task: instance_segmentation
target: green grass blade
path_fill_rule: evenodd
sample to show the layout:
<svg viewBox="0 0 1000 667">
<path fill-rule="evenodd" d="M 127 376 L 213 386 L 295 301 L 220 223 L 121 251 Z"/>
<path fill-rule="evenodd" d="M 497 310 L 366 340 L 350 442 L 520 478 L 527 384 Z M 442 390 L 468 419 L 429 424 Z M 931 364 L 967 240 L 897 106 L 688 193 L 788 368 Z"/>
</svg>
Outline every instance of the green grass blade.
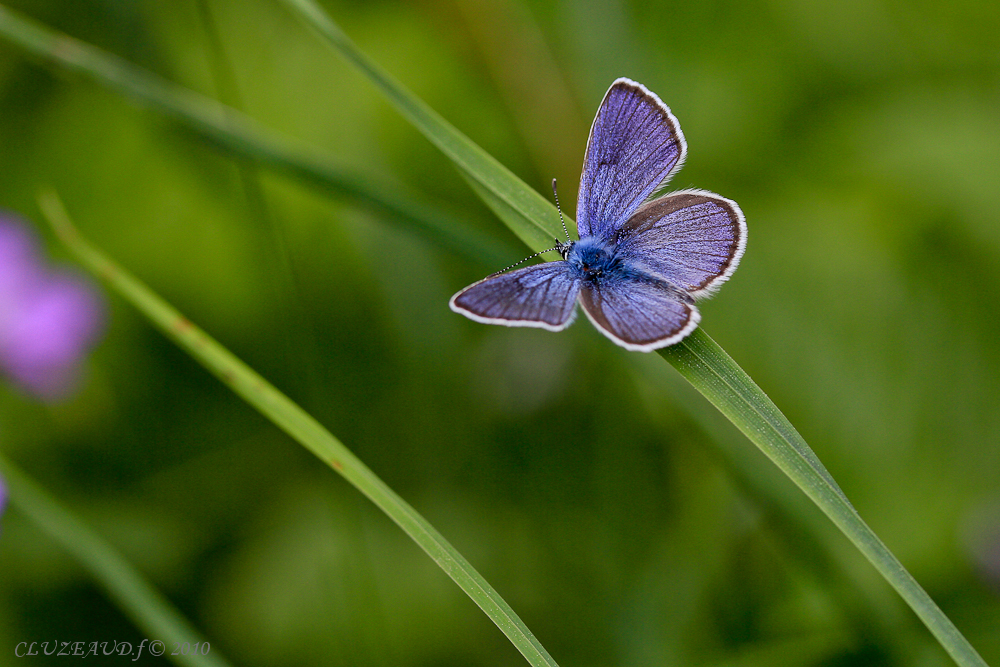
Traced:
<svg viewBox="0 0 1000 667">
<path fill-rule="evenodd" d="M 174 606 L 119 553 L 21 470 L 0 455 L 0 471 L 9 489 L 11 502 L 48 536 L 60 544 L 84 566 L 132 621 L 149 636 L 150 641 L 159 640 L 164 643 L 164 657 L 173 659 L 175 663 L 197 667 L 227 667 L 228 663 L 213 645 L 207 655 L 183 654 L 171 655 L 174 645 L 187 643 L 191 645 L 206 642 Z M 141 657 L 148 657 L 149 649 L 147 644 Z"/>
<path fill-rule="evenodd" d="M 913 609 L 958 664 L 971 667 L 985 665 L 980 656 L 861 518 L 815 454 L 769 398 L 700 327 L 687 340 L 659 352 L 787 474 L 834 522 L 861 551 Z M 487 203 L 496 210 L 500 201 L 503 205 L 497 214 L 535 250 L 547 247 L 546 241 L 558 231 L 554 207 L 494 160 L 363 54 L 313 0 L 283 0 L 350 62 L 357 66 L 403 115 L 461 169 Z M 528 227 L 519 217 L 536 216 L 534 226 L 545 234 L 543 240 L 524 233 Z"/>
<path fill-rule="evenodd" d="M 562 228 L 555 208 L 549 201 L 527 186 L 514 174 L 404 87 L 360 50 L 313 0 L 283 0 L 294 12 L 323 37 L 346 59 L 360 69 L 397 109 L 404 116 L 454 163 L 464 175 L 490 193 L 484 200 L 510 228 L 516 234 L 535 252 L 551 247 L 553 238 L 562 235 Z"/>
<path fill-rule="evenodd" d="M 148 288 L 80 236 L 53 192 L 40 196 L 40 206 L 61 239 L 87 268 L 100 277 L 148 318 L 152 323 L 238 395 L 351 483 L 405 531 L 469 596 L 488 615 L 532 665 L 555 667 L 555 662 L 504 600 L 446 539 L 324 427 L 273 386 Z"/>
<path fill-rule="evenodd" d="M 985 667 L 986 663 L 923 589 L 862 519 L 801 436 L 767 396 L 739 366 L 703 329 L 699 328 L 679 344 L 659 351 L 689 382 L 711 402 L 805 492 L 876 568 L 917 614 L 958 665 Z"/>
<path fill-rule="evenodd" d="M 323 190 L 339 194 L 381 211 L 389 221 L 406 223 L 405 227 L 444 249 L 480 259 L 486 266 L 499 266 L 511 261 L 515 251 L 472 230 L 453 215 L 430 206 L 416 203 L 417 197 L 403 191 L 399 184 L 383 182 L 369 174 L 357 174 L 340 166 L 333 157 L 273 132 L 245 114 L 168 81 L 123 59 L 52 29 L 0 4 L 0 36 L 31 54 L 56 66 L 85 76 L 178 121 L 223 149 L 284 172 Z"/>
<path fill-rule="evenodd" d="M 794 471 L 801 471 L 816 475 L 820 479 L 824 493 L 833 492 L 853 510 L 846 496 L 823 465 L 790 423 L 767 396 L 703 329 L 699 328 L 690 336 L 676 345 L 658 351 L 669 362 L 753 441 L 760 446 L 760 442 L 749 434 L 752 426 L 756 432 L 767 433 L 759 440 L 785 443 L 787 447 L 768 454 L 792 479 L 798 481 Z"/>
</svg>

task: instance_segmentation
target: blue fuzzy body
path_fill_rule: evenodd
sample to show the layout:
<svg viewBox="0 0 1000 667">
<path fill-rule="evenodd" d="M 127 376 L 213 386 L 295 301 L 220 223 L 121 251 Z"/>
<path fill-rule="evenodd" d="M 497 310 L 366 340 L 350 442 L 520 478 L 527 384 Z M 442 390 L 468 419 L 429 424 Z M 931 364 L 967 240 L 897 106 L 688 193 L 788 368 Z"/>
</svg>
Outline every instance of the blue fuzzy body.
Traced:
<svg viewBox="0 0 1000 667">
<path fill-rule="evenodd" d="M 593 236 L 587 236 L 567 246 L 564 252 L 564 259 L 580 279 L 595 286 L 628 280 L 639 281 L 649 280 L 650 277 L 635 269 L 627 259 L 616 253 L 615 245 Z"/>
</svg>

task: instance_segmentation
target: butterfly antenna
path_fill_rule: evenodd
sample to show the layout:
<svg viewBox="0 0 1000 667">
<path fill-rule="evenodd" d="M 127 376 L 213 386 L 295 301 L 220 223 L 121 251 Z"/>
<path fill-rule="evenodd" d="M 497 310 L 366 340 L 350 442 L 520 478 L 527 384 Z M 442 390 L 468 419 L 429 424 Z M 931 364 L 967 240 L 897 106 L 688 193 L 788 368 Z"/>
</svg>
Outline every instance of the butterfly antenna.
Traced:
<svg viewBox="0 0 1000 667">
<path fill-rule="evenodd" d="M 565 222 L 562 214 L 557 192 L 557 180 L 553 177 L 552 184 L 553 192 L 559 215 L 567 240 L 567 242 L 571 242 L 570 236 Z"/>
<path fill-rule="evenodd" d="M 556 179 L 553 179 L 552 184 L 555 199 L 560 218 L 567 240 L 565 244 L 555 239 L 556 244 L 554 247 L 538 252 L 523 259 L 499 271 L 489 275 L 487 278 L 491 278 L 504 273 L 515 267 L 520 265 L 529 260 L 551 251 L 559 251 L 564 259 L 569 248 L 572 244 L 565 221 L 562 214 L 556 189 L 557 183 Z"/>
<path fill-rule="evenodd" d="M 523 259 L 501 270 L 487 276 L 488 279 L 504 273 L 515 267 L 520 265 L 529 260 L 551 251 L 558 250 L 560 246 L 558 246 L 542 251 L 538 252 Z"/>
</svg>

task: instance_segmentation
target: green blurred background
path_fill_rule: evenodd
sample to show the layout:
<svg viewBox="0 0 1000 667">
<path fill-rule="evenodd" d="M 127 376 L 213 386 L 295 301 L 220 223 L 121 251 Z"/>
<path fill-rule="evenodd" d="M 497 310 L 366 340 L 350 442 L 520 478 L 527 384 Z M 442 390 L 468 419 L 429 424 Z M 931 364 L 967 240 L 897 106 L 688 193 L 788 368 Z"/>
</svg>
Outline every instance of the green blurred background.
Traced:
<svg viewBox="0 0 1000 667">
<path fill-rule="evenodd" d="M 829 522 L 659 357 L 619 350 L 583 320 L 562 334 L 479 325 L 448 311 L 451 293 L 501 267 L 443 251 L 382 212 L 234 159 L 174 122 L 0 41 L 0 205 L 41 221 L 34 198 L 41 185 L 55 186 L 84 233 L 313 414 L 445 535 L 502 594 L 561 665 L 946 665 L 950 661 L 915 617 Z M 1000 578 L 987 553 L 1000 550 L 1000 6 L 992 1 L 833 1 L 665 2 L 427 0 L 416 2 L 325 2 L 328 10 L 360 47 L 470 137 L 543 194 L 555 176 L 571 215 L 589 124 L 610 81 L 624 75 L 642 82 L 672 107 L 689 141 L 689 160 L 672 185 L 712 190 L 741 203 L 750 227 L 747 254 L 730 284 L 702 308 L 704 328 L 745 368 L 800 430 L 864 517 L 988 661 L 1000 664 Z M 69 402 L 47 407 L 0 386 L 0 448 L 128 556 L 208 636 L 213 648 L 242 665 L 521 665 L 523 659 L 484 615 L 402 532 L 333 472 L 254 412 L 113 295 L 107 337 L 89 360 L 84 390 Z M 490 237 L 512 261 L 526 253 L 441 155 L 361 77 L 278 3 L 268 0 L 154 2 L 19 0 L 10 6 L 182 84 L 241 108 L 266 125 L 328 151 L 357 173 L 389 183 Z M 0 534 L 0 664 L 14 664 L 13 645 L 32 640 L 139 641 L 144 637 L 67 554 L 16 510 L 7 511 Z M 69 259 L 48 234 L 52 254 Z"/>
</svg>

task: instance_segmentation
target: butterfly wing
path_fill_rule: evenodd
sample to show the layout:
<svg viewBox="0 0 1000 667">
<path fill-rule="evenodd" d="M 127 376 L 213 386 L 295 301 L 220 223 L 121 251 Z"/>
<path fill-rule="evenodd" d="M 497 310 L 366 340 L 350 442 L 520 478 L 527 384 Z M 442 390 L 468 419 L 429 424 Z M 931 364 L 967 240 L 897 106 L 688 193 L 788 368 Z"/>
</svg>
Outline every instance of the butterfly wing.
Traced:
<svg viewBox="0 0 1000 667">
<path fill-rule="evenodd" d="M 640 84 L 624 78 L 615 81 L 606 94 L 592 126 L 586 152 L 577 205 L 577 223 L 580 237 L 594 235 L 607 238 L 682 164 L 686 155 L 686 144 L 678 122 L 669 109 L 657 96 Z"/>
<path fill-rule="evenodd" d="M 668 194 L 642 205 L 618 231 L 616 253 L 642 272 L 659 277 L 695 298 L 710 295 L 735 271 L 745 249 L 747 232 L 744 216 L 737 203 L 712 193 L 696 190 L 687 190 Z"/>
<path fill-rule="evenodd" d="M 661 281 L 639 281 L 622 279 L 614 281 L 605 281 L 598 285 L 585 283 L 580 293 L 580 301 L 587 316 L 600 331 L 614 342 L 629 350 L 647 352 L 679 342 L 696 328 L 700 320 L 700 313 L 690 298 Z"/>
<path fill-rule="evenodd" d="M 580 290 L 580 280 L 565 261 L 555 261 L 535 265 L 489 277 L 462 290 L 453 296 L 449 303 L 452 310 L 479 322 L 512 326 L 540 327 L 553 331 L 559 331 L 569 326 L 573 319 L 577 296 Z"/>
</svg>

